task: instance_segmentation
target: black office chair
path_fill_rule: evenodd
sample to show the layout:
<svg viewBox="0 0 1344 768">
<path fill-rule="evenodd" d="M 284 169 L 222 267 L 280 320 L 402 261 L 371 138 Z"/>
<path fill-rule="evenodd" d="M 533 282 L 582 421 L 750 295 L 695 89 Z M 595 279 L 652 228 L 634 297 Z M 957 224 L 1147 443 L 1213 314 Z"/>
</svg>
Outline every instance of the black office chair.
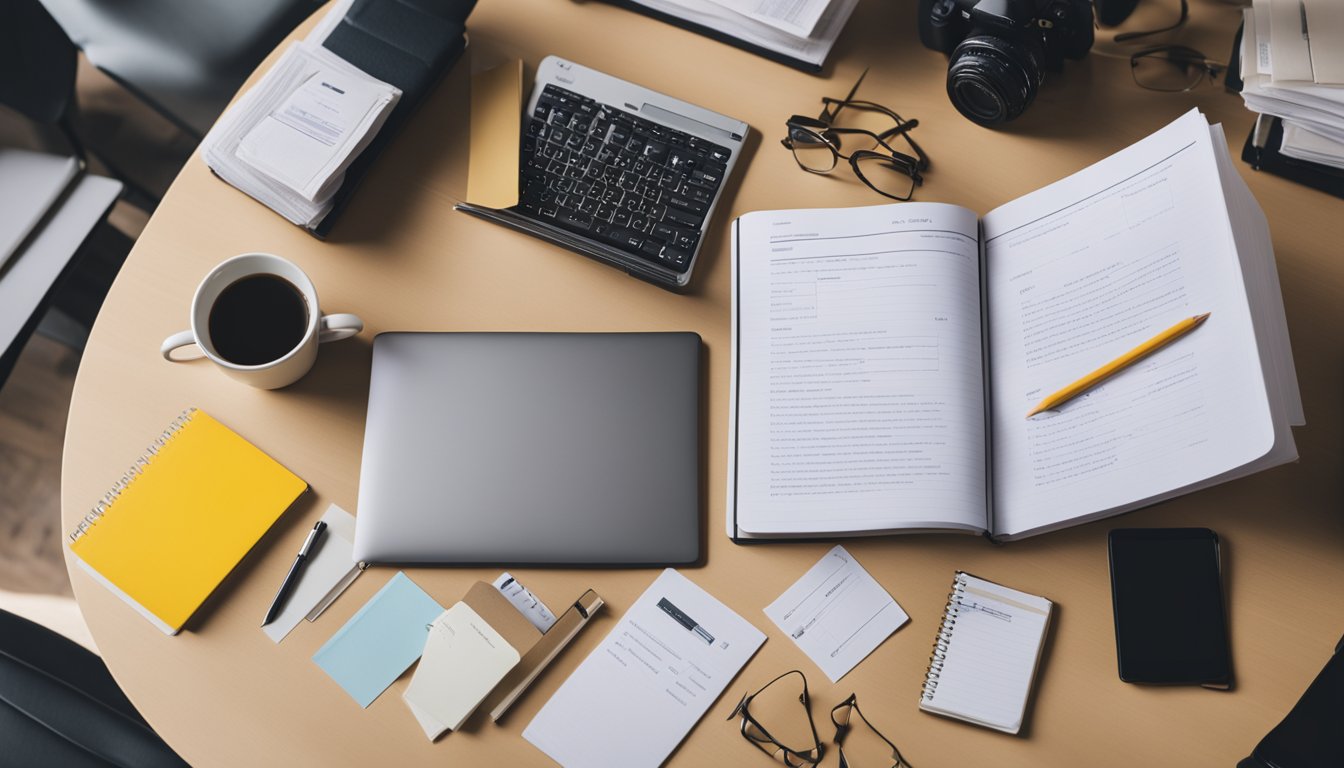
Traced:
<svg viewBox="0 0 1344 768">
<path fill-rule="evenodd" d="M 46 8 L 92 63 L 188 133 L 201 139 L 249 74 L 282 39 L 324 2 L 318 0 L 42 0 Z"/>
<path fill-rule="evenodd" d="M 118 687 L 102 661 L 96 655 L 64 637 L 30 621 L 0 610 L 0 746 L 0 767 L 61 766 L 65 768 L 181 768 L 187 764 L 159 739 Z"/>
<path fill-rule="evenodd" d="M 79 183 L 79 179 L 48 209 L 46 221 L 27 240 L 13 259 L 39 258 L 52 265 L 58 257 L 64 267 L 39 283 L 23 264 L 7 263 L 0 270 L 0 301 L 30 303 L 32 312 L 20 329 L 12 325 L 12 314 L 0 327 L 0 386 L 7 379 L 22 349 L 50 306 L 58 308 L 71 322 L 43 331 L 74 348 L 81 348 L 95 315 L 132 244 L 129 238 L 102 222 L 106 209 L 75 215 L 86 207 L 86 198 L 70 190 Z M 64 143 L 61 154 L 72 154 L 87 168 L 89 157 L 76 129 L 77 115 L 75 92 L 78 50 L 37 0 L 0 0 L 0 106 L 8 107 L 47 131 L 46 144 Z M 0 177 L 0 206 L 8 195 L 23 195 L 29 178 Z M 65 228 L 57 246 L 42 238 L 54 227 Z M 73 240 L 66 236 L 77 230 L 88 236 Z M 113 168 L 123 185 L 134 186 Z M 60 134 L 61 142 L 51 135 L 53 129 Z M 153 201 L 147 191 L 138 196 Z"/>
<path fill-rule="evenodd" d="M 5 0 L 0 6 L 0 104 L 11 108 L 40 126 L 53 126 L 60 130 L 72 153 L 85 160 L 85 150 L 74 129 L 77 50 L 61 28 L 37 0 Z"/>
</svg>

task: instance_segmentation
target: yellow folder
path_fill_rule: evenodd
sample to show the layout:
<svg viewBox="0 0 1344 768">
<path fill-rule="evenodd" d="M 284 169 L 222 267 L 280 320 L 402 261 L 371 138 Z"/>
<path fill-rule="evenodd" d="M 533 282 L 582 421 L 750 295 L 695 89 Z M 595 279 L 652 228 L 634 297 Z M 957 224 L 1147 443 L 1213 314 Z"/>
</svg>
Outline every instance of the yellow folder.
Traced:
<svg viewBox="0 0 1344 768">
<path fill-rule="evenodd" d="M 246 440 L 202 411 L 191 409 L 176 420 L 70 536 L 70 548 L 83 567 L 167 634 L 175 634 L 282 514 L 308 488 L 306 483 Z"/>
</svg>

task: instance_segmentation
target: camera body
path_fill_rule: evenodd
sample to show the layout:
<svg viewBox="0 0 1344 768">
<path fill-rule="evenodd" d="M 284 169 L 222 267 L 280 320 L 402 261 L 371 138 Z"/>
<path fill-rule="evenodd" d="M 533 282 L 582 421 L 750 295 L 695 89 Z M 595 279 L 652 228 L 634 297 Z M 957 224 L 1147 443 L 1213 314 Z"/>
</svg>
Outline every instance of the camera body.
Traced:
<svg viewBox="0 0 1344 768">
<path fill-rule="evenodd" d="M 1080 59 L 1090 50 L 1093 42 L 1092 0 L 920 0 L 918 24 L 922 45 L 949 55 L 948 94 L 955 107 L 968 119 L 988 127 L 1016 118 L 1034 99 L 1045 69 L 1060 70 L 1064 59 Z"/>
</svg>

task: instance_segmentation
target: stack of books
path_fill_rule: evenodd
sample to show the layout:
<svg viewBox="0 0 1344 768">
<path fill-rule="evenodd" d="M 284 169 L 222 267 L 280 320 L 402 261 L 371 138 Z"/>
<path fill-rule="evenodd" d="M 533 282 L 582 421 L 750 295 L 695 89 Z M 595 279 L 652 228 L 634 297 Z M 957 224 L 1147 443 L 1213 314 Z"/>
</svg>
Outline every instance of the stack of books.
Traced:
<svg viewBox="0 0 1344 768">
<path fill-rule="evenodd" d="M 1248 162 L 1306 183 L 1344 195 L 1344 16 L 1326 2 L 1301 2 L 1297 0 L 1258 0 L 1243 11 L 1243 30 L 1237 54 L 1240 64 L 1241 93 L 1248 109 L 1262 115 L 1248 144 Z"/>
</svg>

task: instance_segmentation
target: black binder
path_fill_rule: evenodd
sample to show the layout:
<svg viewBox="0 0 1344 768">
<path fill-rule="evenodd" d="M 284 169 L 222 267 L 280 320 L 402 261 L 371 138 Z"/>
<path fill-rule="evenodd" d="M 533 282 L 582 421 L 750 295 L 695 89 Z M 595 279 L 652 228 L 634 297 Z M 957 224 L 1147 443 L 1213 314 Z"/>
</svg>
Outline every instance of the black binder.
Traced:
<svg viewBox="0 0 1344 768">
<path fill-rule="evenodd" d="M 739 38 L 708 26 L 689 21 L 680 17 L 651 8 L 633 0 L 598 0 L 605 3 L 626 9 L 696 33 L 800 70 L 806 72 L 816 74 L 822 72 L 822 65 L 817 65 L 808 61 L 788 56 L 767 48 L 750 43 Z"/>
<path fill-rule="evenodd" d="M 348 12 L 323 43 L 326 48 L 371 76 L 401 89 L 402 97 L 373 140 L 349 167 L 342 185 L 335 194 L 333 207 L 310 233 L 322 239 L 327 236 L 369 169 L 441 77 L 460 57 L 465 48 L 465 22 L 476 0 L 355 0 Z"/>
</svg>

